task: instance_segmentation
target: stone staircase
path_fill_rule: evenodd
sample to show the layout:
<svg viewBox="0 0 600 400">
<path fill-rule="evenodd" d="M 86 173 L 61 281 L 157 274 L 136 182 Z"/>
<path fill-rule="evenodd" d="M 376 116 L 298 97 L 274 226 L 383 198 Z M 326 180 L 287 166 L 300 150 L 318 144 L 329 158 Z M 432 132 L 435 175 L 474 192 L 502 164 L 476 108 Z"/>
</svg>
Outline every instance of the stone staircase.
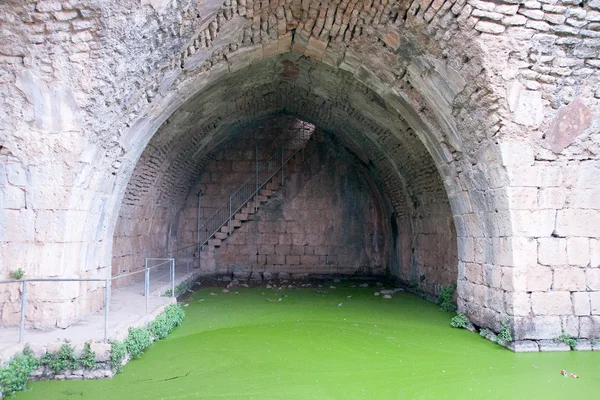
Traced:
<svg viewBox="0 0 600 400">
<path fill-rule="evenodd" d="M 281 170 L 275 174 L 251 200 L 234 215 L 230 224 L 225 224 L 218 232 L 214 233 L 207 243 L 201 247 L 200 255 L 200 267 L 203 275 L 209 275 L 217 272 L 216 268 L 215 251 L 238 229 L 242 227 L 245 222 L 253 220 L 261 207 L 280 191 L 285 183 L 298 174 L 301 167 L 305 160 L 315 151 L 318 141 L 318 135 L 314 134 L 308 139 L 303 150 L 296 153 L 284 166 L 283 171 L 284 175 L 282 184 Z"/>
</svg>

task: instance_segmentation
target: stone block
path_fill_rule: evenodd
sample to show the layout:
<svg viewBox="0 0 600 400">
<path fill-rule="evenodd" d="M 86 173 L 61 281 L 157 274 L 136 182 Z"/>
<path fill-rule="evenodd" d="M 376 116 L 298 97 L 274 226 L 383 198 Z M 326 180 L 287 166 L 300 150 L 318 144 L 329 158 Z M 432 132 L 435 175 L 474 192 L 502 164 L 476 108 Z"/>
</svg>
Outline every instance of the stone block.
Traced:
<svg viewBox="0 0 600 400">
<path fill-rule="evenodd" d="M 506 291 L 512 292 L 521 291 L 525 291 L 527 283 L 526 280 L 526 269 L 519 268 L 515 267 L 502 267 L 502 277 L 501 288 Z"/>
<path fill-rule="evenodd" d="M 318 264 L 318 256 L 310 255 L 305 255 L 301 256 L 301 264 L 306 265 L 314 265 Z"/>
<path fill-rule="evenodd" d="M 583 267 L 587 266 L 590 262 L 590 253 L 589 238 L 572 237 L 567 239 L 567 260 L 569 265 L 574 265 Z"/>
<path fill-rule="evenodd" d="M 464 263 L 465 266 L 464 271 L 464 277 L 471 282 L 475 284 L 483 284 L 483 268 L 481 264 L 471 263 Z"/>
<path fill-rule="evenodd" d="M 571 267 L 569 268 L 554 268 L 553 290 L 558 291 L 584 291 L 586 286 L 586 276 L 583 270 L 577 267 Z"/>
<path fill-rule="evenodd" d="M 531 294 L 532 310 L 534 314 L 543 316 L 558 315 L 567 315 L 572 313 L 572 306 L 569 292 L 535 292 Z"/>
<path fill-rule="evenodd" d="M 592 351 L 593 349 L 592 343 L 591 340 L 587 339 L 578 339 L 576 344 L 574 348 L 574 350 L 579 351 Z"/>
<path fill-rule="evenodd" d="M 537 343 L 537 342 L 529 340 L 521 340 L 517 341 L 513 341 L 513 342 L 509 344 L 509 349 L 516 353 L 529 352 L 539 352 L 539 347 Z"/>
<path fill-rule="evenodd" d="M 556 226 L 556 232 L 559 236 L 568 237 L 575 236 L 600 238 L 600 212 L 595 210 L 581 209 L 563 209 L 557 211 Z"/>
<path fill-rule="evenodd" d="M 275 254 L 284 255 L 289 255 L 291 251 L 291 246 L 289 245 L 275 245 Z"/>
<path fill-rule="evenodd" d="M 563 208 L 566 202 L 567 194 L 567 189 L 562 187 L 550 187 L 548 188 L 540 188 L 538 192 L 538 207 L 542 209 L 559 209 Z"/>
<path fill-rule="evenodd" d="M 587 289 L 591 291 L 600 291 L 600 269 L 596 268 L 590 268 L 585 270 L 585 277 Z"/>
<path fill-rule="evenodd" d="M 96 362 L 105 362 L 110 361 L 111 349 L 111 345 L 107 343 L 100 343 L 92 342 L 90 345 L 91 350 L 96 354 L 95 358 Z"/>
<path fill-rule="evenodd" d="M 501 268 L 495 265 L 491 264 L 485 264 L 483 267 L 484 284 L 492 288 L 501 288 L 501 276 L 502 278 Z"/>
<path fill-rule="evenodd" d="M 516 293 L 504 293 L 505 302 L 506 306 L 506 311 L 509 315 L 516 316 L 525 316 L 530 315 L 531 311 L 531 305 L 530 294 L 525 292 L 518 292 Z"/>
<path fill-rule="evenodd" d="M 560 317 L 556 316 L 537 316 L 531 317 L 515 317 L 514 319 L 513 326 L 515 331 L 514 340 L 530 339 L 535 340 L 553 338 L 558 336 L 562 333 L 562 329 Z"/>
<path fill-rule="evenodd" d="M 594 315 L 600 315 L 600 292 L 590 292 L 589 295 L 591 310 L 591 314 Z"/>
<path fill-rule="evenodd" d="M 593 268 L 600 268 L 600 239 L 590 239 L 589 246 L 590 244 L 590 266 Z"/>
<path fill-rule="evenodd" d="M 573 304 L 574 314 L 578 316 L 586 316 L 591 314 L 590 299 L 589 293 L 585 292 L 576 292 L 572 294 L 572 300 Z"/>
<path fill-rule="evenodd" d="M 285 256 L 283 255 L 268 255 L 267 258 L 267 264 L 274 265 L 284 265 L 285 263 Z"/>
<path fill-rule="evenodd" d="M 546 291 L 550 289 L 552 285 L 553 281 L 553 270 L 547 267 L 537 266 L 536 267 L 526 268 L 526 279 L 527 291 L 531 292 L 538 291 Z"/>
<path fill-rule="evenodd" d="M 580 317 L 580 338 L 588 338 L 590 339 L 595 338 L 600 338 L 600 316 L 588 316 L 586 317 Z"/>
<path fill-rule="evenodd" d="M 300 263 L 300 255 L 287 255 L 285 258 L 285 264 L 288 265 L 299 265 Z"/>
<path fill-rule="evenodd" d="M 566 239 L 546 237 L 538 239 L 538 262 L 543 265 L 556 266 L 563 266 L 567 264 L 567 256 L 566 247 L 567 243 Z"/>
<path fill-rule="evenodd" d="M 538 343 L 540 351 L 551 351 L 555 352 L 564 351 L 569 351 L 571 350 L 570 346 L 562 342 L 556 342 L 553 340 L 539 340 Z"/>
</svg>

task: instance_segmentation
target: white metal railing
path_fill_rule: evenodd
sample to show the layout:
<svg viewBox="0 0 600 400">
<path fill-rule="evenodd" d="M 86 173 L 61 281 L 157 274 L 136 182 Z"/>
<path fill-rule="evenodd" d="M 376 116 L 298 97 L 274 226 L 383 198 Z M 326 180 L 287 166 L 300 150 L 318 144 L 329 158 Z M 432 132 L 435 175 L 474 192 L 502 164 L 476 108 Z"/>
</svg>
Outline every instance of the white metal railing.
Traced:
<svg viewBox="0 0 600 400">
<path fill-rule="evenodd" d="M 108 342 L 108 329 L 109 313 L 111 293 L 111 282 L 120 279 L 138 274 L 145 273 L 144 290 L 144 295 L 146 298 L 146 315 L 149 311 L 150 283 L 150 271 L 165 265 L 169 264 L 169 278 L 171 285 L 171 297 L 175 297 L 175 260 L 172 258 L 147 258 L 144 269 L 139 270 L 111 277 L 107 279 L 79 278 L 35 278 L 16 280 L 4 280 L 0 281 L 0 285 L 21 284 L 20 326 L 19 324 L 19 343 L 23 342 L 25 335 L 25 320 L 27 301 L 27 288 L 29 283 L 42 282 L 104 282 L 104 341 Z M 151 261 L 160 261 L 158 265 L 148 266 Z"/>
<path fill-rule="evenodd" d="M 285 181 L 284 166 L 291 161 L 296 154 L 302 152 L 303 158 L 306 145 L 314 131 L 314 125 L 303 122 L 301 126 L 292 136 L 281 139 L 277 138 L 275 142 L 282 142 L 266 161 L 259 162 L 258 149 L 256 147 L 256 158 L 254 171 L 238 188 L 233 191 L 219 207 L 202 223 L 200 219 L 200 200 L 198 206 L 198 243 L 177 248 L 169 252 L 169 257 L 177 259 L 180 266 L 184 262 L 189 273 L 190 262 L 194 264 L 194 257 L 193 253 L 197 250 L 199 256 L 202 246 L 208 243 L 211 238 L 225 226 L 228 225 L 228 235 L 233 232 L 233 221 L 236 214 L 254 198 L 258 195 L 262 188 L 281 171 L 281 186 Z"/>
<path fill-rule="evenodd" d="M 233 230 L 233 219 L 237 212 L 239 211 L 258 195 L 261 189 L 281 171 L 281 185 L 284 185 L 285 175 L 285 166 L 297 154 L 304 151 L 306 143 L 310 137 L 310 132 L 307 136 L 303 130 L 303 135 L 289 140 L 270 156 L 266 161 L 258 162 L 258 156 L 256 163 L 255 171 L 234 191 L 227 198 L 199 227 L 198 236 L 198 250 L 204 245 L 223 227 L 229 225 L 228 233 L 231 234 Z"/>
</svg>

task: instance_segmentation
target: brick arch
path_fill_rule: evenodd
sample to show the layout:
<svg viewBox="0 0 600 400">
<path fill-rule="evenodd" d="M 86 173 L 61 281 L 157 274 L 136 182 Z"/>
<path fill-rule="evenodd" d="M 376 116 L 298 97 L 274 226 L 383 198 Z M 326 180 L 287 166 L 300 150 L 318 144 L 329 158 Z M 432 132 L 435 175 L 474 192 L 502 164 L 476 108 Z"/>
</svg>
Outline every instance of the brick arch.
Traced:
<svg viewBox="0 0 600 400">
<path fill-rule="evenodd" d="M 406 77 L 390 90 L 379 78 L 360 68 L 353 71 L 332 67 L 313 59 L 290 54 L 284 54 L 254 63 L 243 69 L 226 74 L 215 81 L 206 80 L 206 76 L 190 79 L 189 85 L 205 86 L 187 97 L 188 101 L 180 106 L 182 99 L 176 99 L 178 107 L 170 116 L 167 124 L 162 126 L 151 140 L 166 146 L 173 145 L 186 136 L 184 131 L 209 132 L 206 128 L 218 124 L 232 124 L 226 116 L 261 115 L 256 112 L 286 112 L 297 115 L 317 124 L 335 114 L 346 115 L 345 120 L 359 125 L 366 122 L 368 134 L 342 134 L 341 138 L 356 148 L 366 143 L 374 159 L 380 163 L 373 168 L 386 180 L 400 182 L 396 195 L 406 205 L 414 188 L 426 187 L 428 179 L 436 183 L 428 189 L 437 194 L 431 198 L 445 199 L 452 225 L 456 225 L 459 260 L 459 301 L 462 310 L 468 308 L 475 322 L 492 327 L 501 318 L 501 312 L 486 307 L 483 298 L 476 298 L 470 290 L 467 274 L 476 274 L 481 265 L 476 263 L 473 257 L 474 247 L 479 238 L 499 236 L 493 221 L 482 221 L 487 204 L 471 198 L 485 192 L 488 178 L 482 168 L 493 168 L 498 159 L 497 150 L 493 143 L 468 151 L 477 151 L 489 160 L 490 164 L 475 166 L 479 186 L 475 187 L 473 174 L 462 171 L 461 164 L 469 161 L 461 158 L 465 147 L 476 147 L 471 143 L 463 144 L 454 122 L 432 105 Z M 395 147 L 399 137 L 410 137 L 419 156 L 411 158 L 411 152 L 402 152 L 400 147 Z M 197 98 L 228 100 L 224 103 L 216 101 L 211 110 L 222 105 L 224 115 L 208 113 L 206 106 L 196 102 Z M 317 80 L 321 77 L 324 85 L 316 85 L 314 90 L 296 83 L 299 77 L 301 83 L 307 73 Z M 207 112 L 213 120 L 195 124 L 190 104 L 202 112 Z M 410 174 L 417 185 L 407 185 L 403 182 L 412 162 L 418 163 L 427 161 Z M 295 105 L 312 102 L 313 110 L 301 112 L 293 109 Z M 358 111 L 351 104 L 361 99 L 370 109 Z M 339 109 L 324 107 L 327 102 L 334 102 Z M 485 262 L 493 264 L 495 255 L 491 253 Z M 185 162 L 173 162 L 169 166 L 185 166 Z M 336 130 L 352 132 L 352 128 L 347 126 Z M 333 82 L 323 81 L 323 75 L 332 78 Z M 147 133 L 148 121 L 140 124 Z M 165 176 L 174 176 L 168 173 L 169 167 L 165 165 Z M 373 135 L 382 137 L 378 145 Z M 264 70 L 277 72 L 265 76 Z M 163 109 L 176 109 L 172 104 Z M 350 94 L 340 93 L 349 88 Z M 280 104 L 291 104 L 287 108 Z M 432 84 L 422 81 L 425 86 Z M 495 244 L 506 247 L 505 243 Z M 295 92 L 295 97 L 288 94 Z M 253 91 L 259 95 L 252 96 Z"/>
</svg>

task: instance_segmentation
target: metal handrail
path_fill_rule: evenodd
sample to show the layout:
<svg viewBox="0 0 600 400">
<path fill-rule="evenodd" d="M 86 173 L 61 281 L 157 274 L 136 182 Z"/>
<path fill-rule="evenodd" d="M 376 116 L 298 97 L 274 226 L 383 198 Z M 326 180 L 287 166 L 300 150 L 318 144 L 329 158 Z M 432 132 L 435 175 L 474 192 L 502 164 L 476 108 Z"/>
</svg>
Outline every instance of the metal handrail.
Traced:
<svg viewBox="0 0 600 400">
<path fill-rule="evenodd" d="M 198 243 L 173 250 L 169 254 L 197 245 L 199 253 L 201 247 L 207 243 L 224 225 L 229 224 L 229 234 L 233 231 L 232 222 L 235 214 L 250 202 L 269 181 L 280 171 L 282 171 L 282 185 L 284 182 L 284 167 L 293 157 L 301 151 L 304 151 L 304 147 L 309 139 L 311 134 L 309 134 L 297 139 L 291 139 L 281 146 L 281 150 L 277 150 L 265 161 L 260 164 L 257 161 L 257 166 L 255 172 L 230 194 L 227 200 L 212 213 L 198 229 Z M 201 238 L 201 233 L 205 233 L 204 239 Z M 254 186 L 254 190 L 247 189 Z M 298 146 L 290 146 L 290 144 L 295 144 Z M 266 171 L 266 176 L 262 175 Z"/>
<path fill-rule="evenodd" d="M 157 268 L 166 264 L 170 264 L 170 278 L 172 291 L 171 296 L 175 297 L 175 260 L 172 258 L 147 258 L 145 268 L 140 270 L 134 271 L 104 279 L 96 278 L 30 278 L 14 280 L 0 280 L 0 284 L 8 284 L 21 283 L 21 313 L 19 331 L 19 343 L 23 342 L 25 329 L 25 310 L 27 299 L 27 283 L 34 282 L 105 282 L 105 290 L 104 341 L 108 342 L 108 323 L 110 299 L 111 286 L 110 282 L 119 279 L 144 272 L 145 274 L 145 283 L 144 294 L 146 298 L 146 315 L 149 311 L 149 291 L 150 281 L 149 276 L 150 270 Z M 148 268 L 148 261 L 152 260 L 159 261 L 165 261 Z"/>
</svg>

